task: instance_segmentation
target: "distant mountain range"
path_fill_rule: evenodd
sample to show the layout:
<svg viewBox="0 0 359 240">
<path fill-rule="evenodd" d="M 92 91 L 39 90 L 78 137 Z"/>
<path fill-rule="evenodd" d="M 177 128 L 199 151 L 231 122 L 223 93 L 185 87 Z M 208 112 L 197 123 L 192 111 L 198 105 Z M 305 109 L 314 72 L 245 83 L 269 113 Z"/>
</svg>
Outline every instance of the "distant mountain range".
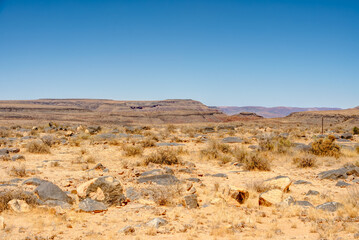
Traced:
<svg viewBox="0 0 359 240">
<path fill-rule="evenodd" d="M 251 106 L 238 107 L 234 106 L 220 106 L 216 108 L 228 115 L 234 115 L 243 112 L 250 112 L 266 118 L 275 118 L 288 116 L 290 114 L 294 112 L 315 111 L 324 111 L 337 110 L 341 110 L 341 108 L 331 108 L 317 107 L 309 108 L 287 107 L 271 107 Z"/>
</svg>

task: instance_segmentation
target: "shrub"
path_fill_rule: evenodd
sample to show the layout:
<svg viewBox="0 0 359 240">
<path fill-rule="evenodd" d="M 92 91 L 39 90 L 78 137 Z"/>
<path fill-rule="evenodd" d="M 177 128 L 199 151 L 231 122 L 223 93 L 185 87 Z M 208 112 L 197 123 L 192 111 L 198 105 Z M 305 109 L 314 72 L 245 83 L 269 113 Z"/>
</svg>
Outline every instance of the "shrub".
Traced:
<svg viewBox="0 0 359 240">
<path fill-rule="evenodd" d="M 159 150 L 153 153 L 147 157 L 145 158 L 144 163 L 146 165 L 150 164 L 148 163 L 163 164 L 170 165 L 175 164 L 179 164 L 180 162 L 180 160 L 178 156 L 177 155 L 175 150 L 167 149 L 159 149 Z"/>
<path fill-rule="evenodd" d="M 5 190 L 1 192 L 0 193 L 0 212 L 4 211 L 4 210 L 8 209 L 8 202 L 12 200 L 13 199 L 17 199 L 26 201 L 27 204 L 32 205 L 37 205 L 38 200 L 37 199 L 35 195 L 25 191 L 21 190 Z"/>
<path fill-rule="evenodd" d="M 156 141 L 152 138 L 148 138 L 150 137 L 146 138 L 139 144 L 141 144 L 143 148 L 155 147 L 156 146 L 156 142 L 158 141 Z"/>
<path fill-rule="evenodd" d="M 0 128 L 0 138 L 5 138 L 10 136 L 10 131 L 6 129 L 2 128 Z"/>
<path fill-rule="evenodd" d="M 289 140 L 282 137 L 275 137 L 273 138 L 266 138 L 259 141 L 259 149 L 262 151 L 272 151 L 278 153 L 287 153 L 289 150 L 291 146 L 291 142 Z"/>
<path fill-rule="evenodd" d="M 250 154 L 245 158 L 244 165 L 244 169 L 247 170 L 251 171 L 254 170 L 265 171 L 269 171 L 270 169 L 270 161 L 261 155 L 257 154 Z"/>
<path fill-rule="evenodd" d="M 230 147 L 228 144 L 220 143 L 216 141 L 211 141 L 206 149 L 201 150 L 201 155 L 203 156 L 207 156 L 208 158 L 217 159 L 223 156 L 221 155 L 223 154 L 228 154 L 232 152 Z"/>
<path fill-rule="evenodd" d="M 319 156 L 331 156 L 337 158 L 339 158 L 340 154 L 340 147 L 336 144 L 334 143 L 335 139 L 335 137 L 333 136 L 329 136 L 328 138 L 324 139 L 319 139 L 312 144 L 312 153 Z"/>
<path fill-rule="evenodd" d="M 246 183 L 247 188 L 251 189 L 257 192 L 258 193 L 262 193 L 267 191 L 271 189 L 271 186 L 270 186 L 263 181 L 259 180 L 254 180 L 256 181 L 253 181 Z"/>
<path fill-rule="evenodd" d="M 355 126 L 353 129 L 354 136 L 355 135 L 359 135 L 359 128 Z"/>
<path fill-rule="evenodd" d="M 233 155 L 238 162 L 243 163 L 248 155 L 249 154 L 247 150 L 245 150 L 242 146 L 241 148 L 237 147 L 232 151 L 232 153 Z"/>
<path fill-rule="evenodd" d="M 139 156 L 137 155 L 141 156 L 143 153 L 143 147 L 139 145 L 125 145 L 124 147 L 123 145 L 123 150 L 125 154 L 125 156 Z"/>
<path fill-rule="evenodd" d="M 17 167 L 13 166 L 11 170 L 10 171 L 10 175 L 18 177 L 25 177 L 27 176 L 26 171 L 26 169 L 24 165 L 21 165 Z"/>
<path fill-rule="evenodd" d="M 26 147 L 28 152 L 32 153 L 45 154 L 51 153 L 50 152 L 50 147 L 42 142 L 40 141 L 32 141 L 28 143 Z"/>
<path fill-rule="evenodd" d="M 315 167 L 317 164 L 316 158 L 313 156 L 308 154 L 303 156 L 293 158 L 293 163 L 298 166 L 296 167 L 303 168 Z"/>
<path fill-rule="evenodd" d="M 174 206 L 176 203 L 176 199 L 177 197 L 182 195 L 183 190 L 181 186 L 178 184 L 173 184 L 175 185 L 165 186 L 151 186 L 146 189 L 142 190 L 142 195 L 149 196 L 157 205 L 162 206 Z"/>
<path fill-rule="evenodd" d="M 356 151 L 359 155 L 359 146 L 356 147 Z"/>
</svg>

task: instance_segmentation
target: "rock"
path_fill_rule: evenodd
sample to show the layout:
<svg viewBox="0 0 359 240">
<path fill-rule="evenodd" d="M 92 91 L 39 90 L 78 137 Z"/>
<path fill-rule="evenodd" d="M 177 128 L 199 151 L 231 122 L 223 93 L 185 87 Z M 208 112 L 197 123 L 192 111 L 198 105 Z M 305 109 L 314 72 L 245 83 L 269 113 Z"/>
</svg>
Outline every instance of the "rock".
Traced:
<svg viewBox="0 0 359 240">
<path fill-rule="evenodd" d="M 4 229 L 5 227 L 5 221 L 3 217 L 1 215 L 0 218 L 0 230 Z"/>
<path fill-rule="evenodd" d="M 295 201 L 293 204 L 293 205 L 305 207 L 314 207 L 310 202 L 306 201 Z"/>
<path fill-rule="evenodd" d="M 165 219 L 159 218 L 155 218 L 145 224 L 149 227 L 160 228 L 158 227 L 163 226 L 167 224 L 168 223 Z"/>
<path fill-rule="evenodd" d="M 186 144 L 174 143 L 156 143 L 156 146 L 160 146 L 158 147 L 165 146 L 183 146 Z"/>
<path fill-rule="evenodd" d="M 22 182 L 24 183 L 21 184 L 32 185 L 39 186 L 40 184 L 44 182 L 48 182 L 48 181 L 37 178 L 32 178 L 28 179 Z"/>
<path fill-rule="evenodd" d="M 9 154 L 9 150 L 6 148 L 2 149 L 0 149 L 0 155 L 2 155 Z"/>
<path fill-rule="evenodd" d="M 160 185 L 172 185 L 178 182 L 179 181 L 175 176 L 167 174 L 161 174 L 163 175 L 158 175 L 146 177 L 142 177 L 138 179 L 138 182 L 141 183 L 148 182 L 152 182 L 156 183 Z"/>
<path fill-rule="evenodd" d="M 313 184 L 311 182 L 304 180 L 298 180 L 293 183 L 293 184 L 297 185 L 302 184 Z"/>
<path fill-rule="evenodd" d="M 82 184 L 77 188 L 77 193 L 80 198 L 86 198 L 90 197 L 91 199 L 95 199 L 100 201 L 104 203 L 108 206 L 114 205 L 115 204 L 120 205 L 124 203 L 126 199 L 123 193 L 123 189 L 121 183 L 113 177 L 109 176 L 102 177 L 96 178 Z"/>
<path fill-rule="evenodd" d="M 338 181 L 335 186 L 337 186 L 343 188 L 344 188 L 351 185 L 352 184 L 347 183 L 343 181 Z"/>
<path fill-rule="evenodd" d="M 290 178 L 286 176 L 279 176 L 272 178 L 265 181 L 264 184 L 271 187 L 272 188 L 277 188 L 283 191 L 284 192 L 288 192 L 290 186 L 292 182 Z"/>
<path fill-rule="evenodd" d="M 345 133 L 340 136 L 342 139 L 352 139 L 353 137 L 354 136 L 350 133 Z"/>
<path fill-rule="evenodd" d="M 221 140 L 223 141 L 221 142 L 226 143 L 240 143 L 244 141 L 240 138 L 238 137 L 227 137 Z"/>
<path fill-rule="evenodd" d="M 8 204 L 9 208 L 14 211 L 18 213 L 23 213 L 31 211 L 29 205 L 23 200 L 13 199 L 8 202 Z"/>
<path fill-rule="evenodd" d="M 282 202 L 283 195 L 283 191 L 278 189 L 272 189 L 260 194 L 259 199 L 259 205 L 267 206 L 271 206 L 279 203 Z"/>
<path fill-rule="evenodd" d="M 18 148 L 7 148 L 9 154 L 10 153 L 19 153 L 20 151 L 20 149 Z"/>
<path fill-rule="evenodd" d="M 10 159 L 10 155 L 6 153 L 0 153 L 0 160 L 3 161 L 9 161 Z"/>
<path fill-rule="evenodd" d="M 251 145 L 247 147 L 250 149 L 255 150 L 259 149 L 259 146 L 257 145 Z"/>
<path fill-rule="evenodd" d="M 132 201 L 136 200 L 140 198 L 141 194 L 136 191 L 135 190 L 133 187 L 129 187 L 128 189 L 127 187 L 126 193 L 126 197 Z"/>
<path fill-rule="evenodd" d="M 13 161 L 21 160 L 25 160 L 25 157 L 22 155 L 17 154 L 15 155 L 10 159 Z"/>
<path fill-rule="evenodd" d="M 239 188 L 234 186 L 230 186 L 230 188 L 229 192 L 230 196 L 238 202 L 238 203 L 243 204 L 249 197 L 249 192 L 243 188 Z"/>
<path fill-rule="evenodd" d="M 289 137 L 289 133 L 280 133 L 278 136 L 282 138 L 287 139 Z"/>
<path fill-rule="evenodd" d="M 307 196 L 314 195 L 319 195 L 319 192 L 314 190 L 309 190 L 306 194 Z"/>
<path fill-rule="evenodd" d="M 130 234 L 135 232 L 135 228 L 131 226 L 125 226 L 125 227 L 119 230 L 118 233 L 124 233 L 126 235 Z"/>
<path fill-rule="evenodd" d="M 195 194 L 196 193 L 196 189 L 197 188 L 193 187 L 188 191 L 190 194 Z"/>
<path fill-rule="evenodd" d="M 350 143 L 351 141 L 347 139 L 340 139 L 342 138 L 338 139 L 335 141 L 342 143 Z"/>
<path fill-rule="evenodd" d="M 214 177 L 227 178 L 229 177 L 225 174 L 221 173 L 216 173 L 218 174 L 214 174 L 210 176 Z"/>
<path fill-rule="evenodd" d="M 38 196 L 40 200 L 44 201 L 51 200 L 57 200 L 65 202 L 70 203 L 72 202 L 71 198 L 56 185 L 52 183 L 47 181 L 43 181 L 35 190 L 34 193 Z"/>
<path fill-rule="evenodd" d="M 188 178 L 187 181 L 196 182 L 197 182 L 197 183 L 201 181 L 199 178 Z"/>
<path fill-rule="evenodd" d="M 160 175 L 165 174 L 169 174 L 173 175 L 174 173 L 172 169 L 168 168 L 169 169 L 155 169 L 148 171 L 144 172 L 140 175 L 141 177 L 148 176 Z"/>
<path fill-rule="evenodd" d="M 336 202 L 328 202 L 317 206 L 316 209 L 320 209 L 325 211 L 334 212 L 338 209 L 338 208 L 343 206 L 343 204 Z"/>
<path fill-rule="evenodd" d="M 191 209 L 193 208 L 197 208 L 199 206 L 197 200 L 197 195 L 195 194 L 191 194 L 184 197 L 184 198 L 186 206 L 186 207 Z"/>
<path fill-rule="evenodd" d="M 352 175 L 359 176 L 359 167 L 358 167 L 354 165 L 349 165 L 342 168 L 326 171 L 319 173 L 318 176 L 321 179 L 330 179 L 334 180 L 341 179 L 345 179 L 349 176 L 347 175 Z"/>
<path fill-rule="evenodd" d="M 107 168 L 100 163 L 99 163 L 97 164 L 96 165 L 96 166 L 91 169 L 95 170 L 104 170 Z"/>
<path fill-rule="evenodd" d="M 79 203 L 79 209 L 86 212 L 93 212 L 97 213 L 99 212 L 106 211 L 107 209 L 107 207 L 101 202 L 96 201 L 89 198 L 87 198 L 85 199 Z"/>
<path fill-rule="evenodd" d="M 291 205 L 295 202 L 294 198 L 291 196 L 288 197 L 278 204 L 276 205 L 278 206 L 287 207 Z"/>
<path fill-rule="evenodd" d="M 73 206 L 68 203 L 63 201 L 55 200 L 48 200 L 43 204 L 51 207 L 57 207 L 57 206 L 62 208 L 63 209 L 71 209 L 72 207 Z"/>
</svg>

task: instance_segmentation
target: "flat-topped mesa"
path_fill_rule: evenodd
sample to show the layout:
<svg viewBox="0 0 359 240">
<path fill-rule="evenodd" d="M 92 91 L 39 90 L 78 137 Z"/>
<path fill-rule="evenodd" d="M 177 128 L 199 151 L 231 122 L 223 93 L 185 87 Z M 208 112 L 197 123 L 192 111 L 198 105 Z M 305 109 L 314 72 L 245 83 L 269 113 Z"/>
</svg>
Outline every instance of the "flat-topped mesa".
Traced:
<svg viewBox="0 0 359 240">
<path fill-rule="evenodd" d="M 119 124 L 150 124 L 173 123 L 213 122 L 217 122 L 226 117 L 223 113 L 216 109 L 210 108 L 200 102 L 189 99 L 174 99 L 155 101 L 121 101 L 102 99 L 40 99 L 38 100 L 28 100 L 0 101 L 0 120 L 27 120 L 50 121 L 66 121 L 77 122 Z"/>
<path fill-rule="evenodd" d="M 324 119 L 324 123 L 327 124 L 341 124 L 358 125 L 359 123 L 359 108 L 357 107 L 355 108 L 342 110 L 320 111 L 295 112 L 286 117 L 285 120 L 291 121 L 304 122 L 310 124 L 321 124 L 322 120 L 323 117 Z"/>
</svg>

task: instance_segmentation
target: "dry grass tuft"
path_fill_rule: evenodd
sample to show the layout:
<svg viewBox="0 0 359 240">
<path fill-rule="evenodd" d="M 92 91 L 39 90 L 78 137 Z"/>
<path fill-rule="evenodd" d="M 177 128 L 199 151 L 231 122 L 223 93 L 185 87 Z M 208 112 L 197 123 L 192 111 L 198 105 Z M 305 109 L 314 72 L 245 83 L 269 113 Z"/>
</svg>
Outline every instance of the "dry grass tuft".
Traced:
<svg viewBox="0 0 359 240">
<path fill-rule="evenodd" d="M 339 158 L 341 154 L 340 151 L 340 147 L 336 144 L 334 143 L 335 139 L 335 137 L 333 136 L 329 136 L 328 138 L 324 139 L 319 139 L 312 144 L 312 150 L 313 154 L 320 156 L 331 156 L 337 158 Z"/>
<path fill-rule="evenodd" d="M 43 154 L 49 154 L 50 152 L 50 147 L 44 143 L 39 141 L 32 141 L 28 143 L 26 147 L 28 152 L 32 153 Z"/>
<path fill-rule="evenodd" d="M 293 158 L 293 162 L 297 167 L 302 168 L 308 168 L 317 166 L 317 160 L 314 155 L 306 154 L 306 155 Z"/>
<path fill-rule="evenodd" d="M 270 171 L 271 167 L 270 166 L 270 161 L 266 158 L 260 154 L 254 154 L 254 153 L 249 155 L 245 158 L 244 165 L 244 169 L 247 170 L 251 171 L 255 170 L 264 171 Z"/>
<path fill-rule="evenodd" d="M 138 145 L 126 145 L 122 147 L 124 148 L 123 149 L 125 156 L 142 156 L 143 152 L 144 151 L 142 146 Z"/>
<path fill-rule="evenodd" d="M 180 163 L 180 159 L 177 155 L 177 151 L 169 148 L 164 148 L 166 149 L 160 149 L 150 155 L 144 159 L 144 165 L 148 165 L 149 163 L 162 164 L 171 165 Z"/>
<path fill-rule="evenodd" d="M 25 177 L 27 176 L 26 172 L 26 168 L 25 165 L 22 165 L 18 166 L 13 166 L 10 171 L 10 175 L 18 177 Z"/>
</svg>

